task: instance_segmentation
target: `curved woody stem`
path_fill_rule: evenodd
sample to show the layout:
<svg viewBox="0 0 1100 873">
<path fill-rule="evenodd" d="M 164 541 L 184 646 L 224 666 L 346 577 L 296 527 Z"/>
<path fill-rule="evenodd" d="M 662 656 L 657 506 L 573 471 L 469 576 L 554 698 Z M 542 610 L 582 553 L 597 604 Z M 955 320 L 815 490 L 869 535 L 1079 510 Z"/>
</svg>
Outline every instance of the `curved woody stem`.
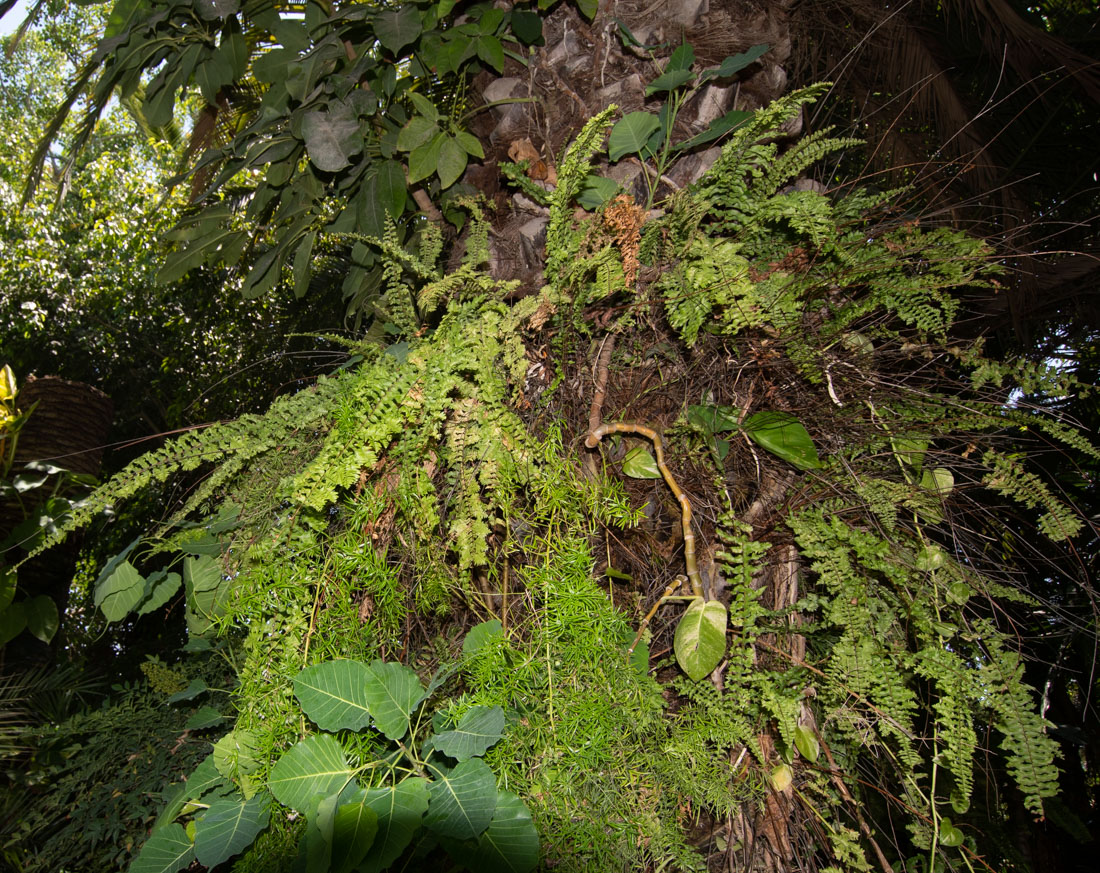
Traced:
<svg viewBox="0 0 1100 873">
<path fill-rule="evenodd" d="M 642 425 L 630 423 L 605 423 L 594 429 L 590 430 L 585 442 L 587 448 L 594 449 L 602 438 L 611 433 L 628 433 L 642 436 L 652 441 L 659 471 L 681 506 L 684 547 L 684 557 L 687 575 L 694 596 L 704 598 L 703 588 L 695 557 L 695 539 L 691 524 L 692 514 L 690 502 L 687 496 L 678 485 L 665 463 L 661 437 L 651 428 Z"/>
</svg>

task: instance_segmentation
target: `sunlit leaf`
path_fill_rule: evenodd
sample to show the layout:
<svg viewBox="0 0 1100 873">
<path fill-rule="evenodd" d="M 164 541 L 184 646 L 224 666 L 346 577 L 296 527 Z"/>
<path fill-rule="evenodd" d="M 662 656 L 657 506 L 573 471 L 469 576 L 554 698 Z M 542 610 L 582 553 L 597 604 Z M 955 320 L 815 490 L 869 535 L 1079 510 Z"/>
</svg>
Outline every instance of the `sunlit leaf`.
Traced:
<svg viewBox="0 0 1100 873">
<path fill-rule="evenodd" d="M 793 771 L 790 765 L 783 763 L 773 768 L 768 775 L 768 780 L 774 790 L 778 792 L 784 792 L 789 788 L 793 780 Z"/>
<path fill-rule="evenodd" d="M 423 697 L 425 690 L 415 672 L 404 665 L 376 660 L 369 665 L 365 685 L 365 697 L 376 726 L 389 740 L 399 740 L 408 732 L 410 714 Z"/>
<path fill-rule="evenodd" d="M 96 586 L 94 593 L 94 604 L 101 609 L 108 622 L 118 622 L 140 603 L 145 594 L 145 578 L 126 560 L 116 566 L 112 574 Z"/>
<path fill-rule="evenodd" d="M 370 719 L 366 688 L 371 674 L 366 665 L 353 660 L 334 660 L 311 666 L 300 672 L 294 680 L 294 692 L 307 716 L 323 730 L 334 731 L 342 729 L 357 731 L 365 727 Z"/>
<path fill-rule="evenodd" d="M 725 606 L 719 601 L 705 601 L 701 598 L 695 598 L 689 605 L 679 623 L 674 636 L 674 650 L 678 664 L 693 681 L 699 682 L 718 666 L 726 651 L 726 638 L 727 614 Z"/>
<path fill-rule="evenodd" d="M 300 811 L 307 810 L 317 797 L 326 797 L 341 790 L 353 776 L 354 772 L 349 766 L 339 743 L 332 735 L 318 734 L 299 742 L 284 754 L 272 769 L 268 781 L 268 785 L 273 795 L 284 805 Z"/>
<path fill-rule="evenodd" d="M 631 478 L 648 479 L 654 479 L 661 478 L 662 474 L 653 455 L 643 446 L 637 446 L 627 452 L 623 460 L 623 473 Z"/>
<path fill-rule="evenodd" d="M 799 753 L 810 762 L 816 762 L 820 754 L 820 745 L 818 740 L 813 731 L 804 725 L 796 725 L 794 732 L 794 744 Z"/>
</svg>

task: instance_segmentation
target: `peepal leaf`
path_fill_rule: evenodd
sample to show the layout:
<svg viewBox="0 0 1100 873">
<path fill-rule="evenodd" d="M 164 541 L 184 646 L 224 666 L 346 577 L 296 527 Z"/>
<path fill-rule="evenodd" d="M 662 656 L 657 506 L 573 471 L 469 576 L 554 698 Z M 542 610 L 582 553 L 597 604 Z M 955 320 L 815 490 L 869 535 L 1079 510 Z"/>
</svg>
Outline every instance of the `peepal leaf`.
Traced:
<svg viewBox="0 0 1100 873">
<path fill-rule="evenodd" d="M 329 734 L 318 734 L 310 737 L 298 743 L 285 753 L 272 769 L 268 781 L 271 792 L 281 803 L 298 811 L 308 810 L 315 797 L 327 797 L 341 790 L 353 776 L 354 771 L 349 767 L 339 742 Z"/>
<path fill-rule="evenodd" d="M 432 739 L 433 746 L 450 757 L 460 762 L 482 754 L 502 737 L 505 721 L 503 709 L 499 706 L 488 707 L 482 706 L 474 706 L 464 714 L 455 729 L 438 733 Z"/>
<path fill-rule="evenodd" d="M 368 667 L 360 662 L 348 660 L 335 660 L 311 666 L 300 672 L 294 680 L 294 692 L 307 716 L 323 730 L 332 731 L 343 729 L 357 731 L 367 726 L 370 719 L 366 690 L 370 675 Z"/>
<path fill-rule="evenodd" d="M 701 598 L 695 598 L 689 605 L 677 627 L 674 638 L 674 651 L 679 665 L 692 680 L 698 682 L 708 675 L 719 664 L 726 650 L 725 632 L 727 621 L 727 613 L 724 605 L 718 601 L 705 601 Z"/>
<path fill-rule="evenodd" d="M 448 774 L 438 768 L 430 767 L 435 777 L 429 788 L 430 803 L 424 821 L 425 826 L 441 836 L 459 839 L 471 839 L 482 833 L 490 822 L 496 809 L 497 797 L 496 778 L 486 763 L 481 758 L 472 758 L 459 764 Z"/>
<path fill-rule="evenodd" d="M 259 833 L 268 826 L 269 818 L 269 800 L 265 794 L 259 793 L 243 803 L 224 799 L 214 801 L 203 816 L 195 822 L 195 855 L 197 860 L 206 867 L 214 867 L 248 847 Z"/>
<path fill-rule="evenodd" d="M 511 791 L 499 790 L 497 797 L 497 807 L 489 826 L 472 847 L 469 843 L 459 842 L 445 844 L 448 852 L 458 861 L 470 869 L 485 873 L 527 873 L 536 867 L 539 855 L 539 844 L 538 835 L 529 811 L 521 799 Z"/>
<path fill-rule="evenodd" d="M 94 602 L 101 610 L 109 622 L 119 621 L 129 613 L 144 597 L 145 589 L 145 578 L 126 560 L 118 565 L 112 574 L 95 587 Z"/>
<path fill-rule="evenodd" d="M 404 665 L 376 660 L 367 669 L 365 697 L 376 726 L 388 739 L 396 741 L 402 738 L 409 729 L 409 716 L 417 704 L 422 700 L 425 691 L 414 671 Z"/>
<path fill-rule="evenodd" d="M 742 429 L 756 443 L 769 452 L 803 470 L 820 468 L 822 464 L 812 440 L 805 428 L 792 414 L 778 411 L 763 411 L 750 416 L 743 422 Z"/>
<path fill-rule="evenodd" d="M 404 780 L 394 787 L 367 789 L 363 802 L 377 814 L 378 830 L 373 843 L 360 869 L 364 873 L 376 873 L 387 868 L 406 848 L 421 825 L 423 816 L 429 805 L 428 781 L 424 779 L 415 777 Z"/>
<path fill-rule="evenodd" d="M 155 830 L 142 847 L 138 855 L 129 867 L 129 873 L 174 873 L 189 866 L 195 858 L 194 848 L 182 825 L 173 823 Z"/>
</svg>

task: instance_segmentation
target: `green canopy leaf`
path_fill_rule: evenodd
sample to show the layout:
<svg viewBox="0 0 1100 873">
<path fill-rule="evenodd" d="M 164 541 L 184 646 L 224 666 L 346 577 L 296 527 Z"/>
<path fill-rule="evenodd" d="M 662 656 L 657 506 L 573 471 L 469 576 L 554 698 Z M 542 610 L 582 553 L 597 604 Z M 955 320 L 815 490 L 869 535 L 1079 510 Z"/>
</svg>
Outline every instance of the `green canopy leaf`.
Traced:
<svg viewBox="0 0 1100 873">
<path fill-rule="evenodd" d="M 745 52 L 732 56 L 726 57 L 717 68 L 708 69 L 701 74 L 701 80 L 712 78 L 726 78 L 734 75 L 755 61 L 767 51 L 770 46 L 766 44 L 756 44 Z"/>
<path fill-rule="evenodd" d="M 396 741 L 402 738 L 408 731 L 410 714 L 423 697 L 425 691 L 414 671 L 404 665 L 374 660 L 367 669 L 365 697 L 376 726 L 388 739 Z"/>
<path fill-rule="evenodd" d="M 353 776 L 354 771 L 349 767 L 339 742 L 331 735 L 319 733 L 298 743 L 283 755 L 271 770 L 268 781 L 271 793 L 284 805 L 300 811 L 308 810 L 316 797 L 326 797 L 341 790 Z"/>
<path fill-rule="evenodd" d="M 195 858 L 194 846 L 181 825 L 173 823 L 155 830 L 142 847 L 138 855 L 129 867 L 129 873 L 174 873 L 189 866 Z"/>
<path fill-rule="evenodd" d="M 371 717 L 367 702 L 366 689 L 370 674 L 368 667 L 360 662 L 348 660 L 334 660 L 312 666 L 300 672 L 294 680 L 294 692 L 307 716 L 323 730 L 332 731 L 343 729 L 357 731 L 367 726 Z"/>
<path fill-rule="evenodd" d="M 452 758 L 461 761 L 481 755 L 503 736 L 505 721 L 503 709 L 499 706 L 488 707 L 475 705 L 462 716 L 455 729 L 436 734 L 431 740 L 432 746 Z"/>
<path fill-rule="evenodd" d="M 816 762 L 820 754 L 820 744 L 814 732 L 804 725 L 796 725 L 794 732 L 794 744 L 799 753 L 811 763 Z"/>
<path fill-rule="evenodd" d="M 358 119 L 353 108 L 339 101 L 333 101 L 326 111 L 314 110 L 305 112 L 302 122 L 302 134 L 311 161 L 318 169 L 328 172 L 338 171 L 349 165 L 351 156 L 361 153 L 363 146 L 363 137 L 360 132 Z"/>
<path fill-rule="evenodd" d="M 778 411 L 764 411 L 750 416 L 743 422 L 742 429 L 751 439 L 763 448 L 780 458 L 803 470 L 820 468 L 822 464 L 812 440 L 805 428 L 792 414 Z"/>
<path fill-rule="evenodd" d="M 679 665 L 692 680 L 698 682 L 708 675 L 719 664 L 726 650 L 725 630 L 727 623 L 726 607 L 718 601 L 705 601 L 701 598 L 695 598 L 689 605 L 678 625 L 674 637 L 674 651 Z"/>
<path fill-rule="evenodd" d="M 437 171 L 441 186 L 445 189 L 454 184 L 461 176 L 467 165 L 467 152 L 454 137 L 446 136 L 440 145 L 437 166 Z"/>
<path fill-rule="evenodd" d="M 245 802 L 236 802 L 224 799 L 214 801 L 203 816 L 197 819 L 195 825 L 195 858 L 206 867 L 214 867 L 248 847 L 259 833 L 267 827 L 269 820 L 269 797 L 261 791 Z"/>
<path fill-rule="evenodd" d="M 495 776 L 484 761 L 479 758 L 471 758 L 460 763 L 448 773 L 443 772 L 440 768 L 430 767 L 435 777 L 429 788 L 430 803 L 424 821 L 425 826 L 441 836 L 459 839 L 472 839 L 483 832 L 495 813 L 497 789 Z"/>
</svg>

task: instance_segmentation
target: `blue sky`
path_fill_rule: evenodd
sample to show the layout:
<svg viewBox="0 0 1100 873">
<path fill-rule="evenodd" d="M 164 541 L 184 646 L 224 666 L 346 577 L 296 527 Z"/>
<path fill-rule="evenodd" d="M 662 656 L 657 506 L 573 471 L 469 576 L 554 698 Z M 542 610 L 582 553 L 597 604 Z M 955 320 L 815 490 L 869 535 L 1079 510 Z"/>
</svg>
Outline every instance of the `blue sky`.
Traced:
<svg viewBox="0 0 1100 873">
<path fill-rule="evenodd" d="M 13 32 L 24 19 L 28 0 L 19 0 L 15 8 L 6 14 L 0 21 L 0 36 L 4 36 Z"/>
</svg>

